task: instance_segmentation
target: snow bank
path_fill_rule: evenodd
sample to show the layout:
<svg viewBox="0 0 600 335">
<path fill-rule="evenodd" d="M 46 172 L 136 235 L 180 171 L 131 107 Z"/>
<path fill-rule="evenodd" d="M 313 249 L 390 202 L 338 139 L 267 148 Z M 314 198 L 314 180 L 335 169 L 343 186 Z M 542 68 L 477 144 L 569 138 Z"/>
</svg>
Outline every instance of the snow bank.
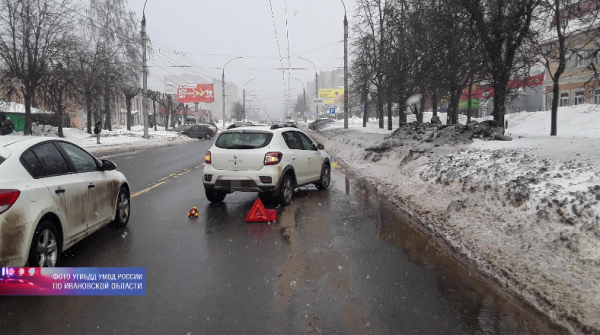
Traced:
<svg viewBox="0 0 600 335">
<path fill-rule="evenodd" d="M 600 139 L 600 105 L 588 104 L 583 105 L 560 107 L 558 111 L 558 135 L 562 137 L 587 138 L 596 138 Z M 515 137 L 550 137 L 550 111 L 540 111 L 538 112 L 523 112 L 507 114 L 505 118 L 508 123 L 507 135 Z M 362 118 L 353 117 L 349 119 L 349 129 L 367 133 L 388 134 L 392 132 L 387 129 L 387 117 L 384 117 L 384 130 L 378 127 L 378 120 L 374 118 L 370 118 L 366 128 L 362 127 Z M 343 129 L 343 120 L 336 120 L 335 122 L 322 129 Z M 427 111 L 424 115 L 424 122 L 430 122 L 433 113 Z M 392 123 L 393 129 L 397 129 L 399 125 L 398 121 L 398 117 L 392 117 Z M 467 118 L 463 115 L 459 115 L 459 123 L 466 124 Z M 408 122 L 412 122 L 416 121 L 416 115 L 408 115 Z M 492 117 L 483 117 L 485 118 L 472 119 L 480 122 L 486 120 L 492 119 Z M 446 114 L 438 113 L 441 119 L 445 124 L 446 118 Z"/>
<path fill-rule="evenodd" d="M 150 128 L 148 140 L 143 138 L 143 126 L 134 126 L 130 132 L 124 127 L 117 126 L 111 131 L 103 130 L 101 134 L 101 144 L 96 144 L 96 136 L 87 133 L 86 131 L 75 128 L 63 128 L 64 138 L 88 150 L 93 153 L 98 153 L 106 151 L 113 151 L 128 150 L 152 147 L 178 144 L 196 140 L 172 131 L 165 131 L 163 127 L 158 127 L 157 132 Z M 58 137 L 58 130 L 56 127 L 40 125 L 33 129 L 34 136 L 39 136 Z M 24 133 L 21 132 L 14 135 L 21 135 Z"/>
<path fill-rule="evenodd" d="M 385 139 L 385 134 L 371 133 L 360 125 L 358 129 L 342 130 L 336 125 L 314 135 L 326 145 L 327 150 L 352 168 L 383 195 L 420 221 L 429 232 L 446 240 L 451 247 L 475 263 L 481 271 L 494 278 L 506 289 L 524 300 L 573 333 L 600 333 L 600 216 L 600 160 L 590 159 L 584 155 L 595 151 L 596 139 L 546 138 L 547 145 L 538 151 L 542 138 L 517 138 L 512 142 L 476 142 L 469 145 L 454 147 L 424 143 L 404 143 L 380 152 L 368 152 L 363 149 L 379 146 Z M 582 106 L 560 110 L 569 120 L 573 136 L 595 135 L 585 130 L 591 127 L 593 118 L 600 114 L 597 109 L 586 109 Z M 512 114 L 508 120 L 515 122 L 512 131 L 542 136 L 544 129 L 535 127 L 545 112 Z"/>
</svg>

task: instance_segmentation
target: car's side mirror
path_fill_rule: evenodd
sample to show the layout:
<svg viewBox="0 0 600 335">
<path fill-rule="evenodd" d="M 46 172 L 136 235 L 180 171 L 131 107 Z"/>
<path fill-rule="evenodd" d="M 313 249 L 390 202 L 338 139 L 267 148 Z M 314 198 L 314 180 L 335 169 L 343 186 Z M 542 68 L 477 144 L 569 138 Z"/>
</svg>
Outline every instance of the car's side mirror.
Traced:
<svg viewBox="0 0 600 335">
<path fill-rule="evenodd" d="M 102 160 L 102 170 L 105 171 L 111 171 L 116 170 L 116 164 L 113 162 L 109 160 Z"/>
<path fill-rule="evenodd" d="M 322 144 L 318 144 L 317 146 L 318 150 L 324 150 L 325 148 L 326 147 Z"/>
</svg>

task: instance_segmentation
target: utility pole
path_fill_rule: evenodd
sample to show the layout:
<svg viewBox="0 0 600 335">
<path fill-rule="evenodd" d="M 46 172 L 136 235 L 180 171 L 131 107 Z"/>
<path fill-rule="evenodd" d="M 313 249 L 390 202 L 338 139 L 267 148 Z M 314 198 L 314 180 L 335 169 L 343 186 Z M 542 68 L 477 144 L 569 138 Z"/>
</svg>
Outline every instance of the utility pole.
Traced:
<svg viewBox="0 0 600 335">
<path fill-rule="evenodd" d="M 141 35 L 143 47 L 143 79 L 142 102 L 142 109 L 144 129 L 144 138 L 147 139 L 149 138 L 148 130 L 149 126 L 148 119 L 147 96 L 147 62 L 146 58 L 147 54 L 146 46 L 147 42 L 146 31 L 145 6 L 146 6 L 147 0 L 145 1 L 142 20 L 142 26 Z"/>
<path fill-rule="evenodd" d="M 226 112 L 225 107 L 226 109 L 226 103 L 225 98 L 226 100 L 225 87 L 225 69 L 228 63 L 234 60 L 242 58 L 243 57 L 238 57 L 234 58 L 225 63 L 222 73 L 222 91 L 223 107 L 222 111 L 223 115 L 223 129 L 225 129 Z"/>
<path fill-rule="evenodd" d="M 309 62 L 312 64 L 315 70 L 315 100 L 318 99 L 319 84 L 318 81 L 318 71 L 314 63 L 311 61 L 305 58 L 298 56 L 297 57 L 299 58 Z M 316 116 L 318 119 L 319 113 L 319 106 L 317 101 L 315 101 L 316 112 Z"/>
<path fill-rule="evenodd" d="M 198 119 L 199 117 L 200 119 L 200 116 L 198 108 L 198 104 L 196 101 L 195 106 L 195 111 Z"/>
<path fill-rule="evenodd" d="M 350 111 L 349 100 L 348 75 L 349 75 L 348 70 L 348 52 L 347 48 L 348 40 L 348 25 L 346 9 L 344 2 L 342 1 L 342 5 L 343 3 L 345 13 L 344 18 L 344 129 L 348 129 L 348 115 Z"/>
<path fill-rule="evenodd" d="M 246 113 L 245 104 L 246 101 L 245 96 L 245 87 L 243 90 L 243 120 L 241 121 L 245 121 L 246 117 Z"/>
</svg>

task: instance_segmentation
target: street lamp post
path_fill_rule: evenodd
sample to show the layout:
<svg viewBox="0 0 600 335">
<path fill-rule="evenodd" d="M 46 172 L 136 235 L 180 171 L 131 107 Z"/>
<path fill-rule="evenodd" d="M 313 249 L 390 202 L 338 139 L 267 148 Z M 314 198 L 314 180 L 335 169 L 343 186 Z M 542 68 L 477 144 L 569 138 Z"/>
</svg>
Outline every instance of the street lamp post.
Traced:
<svg viewBox="0 0 600 335">
<path fill-rule="evenodd" d="M 144 4 L 142 22 L 141 36 L 142 40 L 143 48 L 143 78 L 142 105 L 142 109 L 144 128 L 144 138 L 147 139 L 149 138 L 148 130 L 149 126 L 148 118 L 147 97 L 147 76 L 146 43 L 147 45 L 146 29 L 145 8 L 148 0 L 146 0 Z"/>
<path fill-rule="evenodd" d="M 350 111 L 349 100 L 348 75 L 349 77 L 348 68 L 348 52 L 347 48 L 348 40 L 348 25 L 346 8 L 345 4 L 343 0 L 341 0 L 344 7 L 344 12 L 345 12 L 343 25 L 344 23 L 344 129 L 348 129 L 348 115 Z"/>
<path fill-rule="evenodd" d="M 314 63 L 311 61 L 305 58 L 298 56 L 297 57 L 299 58 L 309 62 L 312 64 L 315 70 L 315 99 L 318 99 L 318 72 L 316 67 Z M 319 109 L 318 104 L 315 100 L 316 112 L 316 117 L 318 117 L 319 113 Z"/>
<path fill-rule="evenodd" d="M 305 109 L 307 105 L 306 102 L 306 92 L 304 83 L 299 79 L 297 78 L 291 78 L 295 80 L 296 80 L 302 84 L 303 88 L 303 97 L 304 103 L 304 107 Z"/>
<path fill-rule="evenodd" d="M 243 87 L 243 110 L 244 114 L 243 117 L 243 121 L 246 121 L 247 116 L 245 108 L 246 97 L 246 93 L 245 86 L 250 82 L 256 79 L 257 78 L 252 78 L 245 83 Z"/>
<path fill-rule="evenodd" d="M 222 111 L 223 115 L 223 121 L 222 119 L 223 125 L 223 129 L 225 129 L 226 112 L 225 107 L 226 109 L 226 103 L 225 98 L 226 100 L 225 89 L 225 69 L 228 63 L 234 60 L 242 58 L 243 57 L 237 57 L 232 59 L 231 59 L 225 63 L 222 73 L 222 91 L 223 107 Z"/>
</svg>

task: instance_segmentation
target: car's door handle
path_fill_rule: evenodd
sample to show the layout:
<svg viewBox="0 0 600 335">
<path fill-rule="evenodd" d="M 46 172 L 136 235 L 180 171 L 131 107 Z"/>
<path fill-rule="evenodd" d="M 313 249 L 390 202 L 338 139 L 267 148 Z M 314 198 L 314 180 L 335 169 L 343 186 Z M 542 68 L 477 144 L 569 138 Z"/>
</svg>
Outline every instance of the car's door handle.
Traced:
<svg viewBox="0 0 600 335">
<path fill-rule="evenodd" d="M 57 188 L 55 191 L 56 195 L 57 194 L 65 193 L 66 191 L 65 189 L 61 188 Z"/>
<path fill-rule="evenodd" d="M 89 184 L 88 186 L 88 190 L 89 189 L 95 188 L 95 185 L 93 184 Z"/>
<path fill-rule="evenodd" d="M 310 156 L 308 156 L 308 159 L 311 160 L 313 158 Z"/>
<path fill-rule="evenodd" d="M 292 156 L 292 160 L 296 160 L 296 157 L 294 156 Z"/>
</svg>

